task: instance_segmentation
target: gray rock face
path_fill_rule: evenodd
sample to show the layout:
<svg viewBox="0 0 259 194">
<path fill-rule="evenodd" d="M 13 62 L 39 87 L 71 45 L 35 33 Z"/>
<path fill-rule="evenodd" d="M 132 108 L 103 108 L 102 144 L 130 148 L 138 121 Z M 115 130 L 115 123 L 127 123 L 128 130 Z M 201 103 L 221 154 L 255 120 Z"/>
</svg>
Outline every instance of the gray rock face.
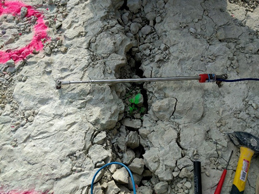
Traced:
<svg viewBox="0 0 259 194">
<path fill-rule="evenodd" d="M 259 45 L 258 34 L 259 8 L 251 7 L 252 1 L 243 6 L 232 1 L 209 1 L 195 0 L 191 1 L 173 0 L 93 0 L 89 1 L 71 0 L 28 1 L 24 2 L 44 14 L 50 40 L 44 43 L 44 51 L 34 51 L 26 60 L 18 62 L 11 60 L 0 66 L 0 173 L 0 189 L 23 190 L 33 189 L 40 192 L 84 194 L 89 192 L 92 177 L 99 167 L 110 161 L 121 161 L 131 168 L 137 184 L 144 185 L 138 188 L 138 193 L 151 194 L 154 189 L 156 193 L 191 193 L 193 175 L 191 158 L 198 155 L 202 165 L 203 193 L 213 193 L 229 154 L 229 148 L 239 152 L 229 141 L 225 134 L 234 130 L 248 132 L 258 136 L 259 101 L 258 82 L 223 83 L 220 89 L 213 83 L 202 84 L 197 81 L 161 82 L 110 84 L 91 84 L 63 85 L 60 91 L 55 89 L 55 81 L 59 79 L 67 81 L 140 77 L 196 76 L 203 73 L 228 74 L 229 79 L 236 79 L 244 77 L 258 77 Z M 33 37 L 37 17 L 27 17 L 29 10 L 23 6 L 17 16 L 9 14 L 0 16 L 0 50 L 8 52 L 29 44 Z M 101 172 L 96 178 L 96 182 L 103 178 L 95 188 L 94 193 L 129 193 L 132 188 L 130 181 L 126 182 L 126 176 L 119 182 L 120 177 L 118 167 L 114 165 L 109 170 Z M 139 92 L 146 94 L 143 102 L 136 107 L 146 106 L 147 112 L 130 115 L 126 111 L 132 91 Z M 252 162 L 248 180 L 256 180 L 258 166 Z M 229 167 L 235 169 L 238 154 L 234 154 Z M 222 194 L 227 194 L 231 188 L 231 184 L 224 184 Z M 255 193 L 254 186 L 247 184 L 246 193 Z M 230 183 L 235 175 L 230 173 L 224 182 Z M 5 194 L 13 191 L 4 190 Z M 144 165 L 148 170 L 143 171 Z"/>
<path fill-rule="evenodd" d="M 99 18 L 107 16 L 109 10 L 114 11 L 114 6 L 120 6 L 121 1 L 90 1 L 83 3 L 72 0 L 65 2 L 68 6 L 53 10 L 52 14 L 58 15 L 57 11 L 64 13 L 63 8 L 69 10 L 60 28 L 63 32 L 59 34 L 54 32 L 55 24 L 51 28 L 52 17 L 50 13 L 46 13 L 49 23 L 50 35 L 53 41 L 58 38 L 64 41 L 55 45 L 49 44 L 44 47 L 51 49 L 51 55 L 46 56 L 41 52 L 26 59 L 26 65 L 20 69 L 17 81 L 13 86 L 12 100 L 17 101 L 18 108 L 14 110 L 12 105 L 9 115 L 14 118 L 10 120 L 6 119 L 0 121 L 1 135 L 1 142 L 8 142 L 1 146 L 0 158 L 6 163 L 1 163 L 1 188 L 3 183 L 10 186 L 10 189 L 28 190 L 32 185 L 36 191 L 48 191 L 52 190 L 56 193 L 75 193 L 90 184 L 97 165 L 111 161 L 111 149 L 103 149 L 104 134 L 100 133 L 94 140 L 94 131 L 102 131 L 112 129 L 120 119 L 124 109 L 124 105 L 112 87 L 107 85 L 88 85 L 66 86 L 59 90 L 54 89 L 56 79 L 69 80 L 79 80 L 113 78 L 118 68 L 126 64 L 125 54 L 131 47 L 131 42 L 117 25 L 113 30 L 118 30 L 118 34 L 102 28 L 107 25 Z M 18 47 L 28 44 L 27 39 L 31 40 L 31 35 L 21 35 L 21 41 Z M 119 188 L 112 185 L 107 190 L 113 194 L 119 192 Z M 13 117 L 19 112 L 23 113 L 27 111 L 34 111 L 32 115 L 21 114 L 21 118 Z M 12 121 L 21 123 L 11 132 L 10 127 Z M 20 16 L 26 18 L 26 9 L 22 7 Z M 83 161 L 79 152 L 85 152 L 87 156 Z M 63 45 L 68 49 L 58 52 Z M 102 62 L 103 57 L 109 58 L 106 63 Z M 115 19 L 109 19 L 110 23 L 118 21 Z M 2 29 L 9 28 L 5 22 Z M 109 39 L 115 41 L 115 46 Z M 2 98 L 2 85 L 1 87 L 1 100 Z M 94 39 L 98 41 L 94 43 Z"/>
</svg>

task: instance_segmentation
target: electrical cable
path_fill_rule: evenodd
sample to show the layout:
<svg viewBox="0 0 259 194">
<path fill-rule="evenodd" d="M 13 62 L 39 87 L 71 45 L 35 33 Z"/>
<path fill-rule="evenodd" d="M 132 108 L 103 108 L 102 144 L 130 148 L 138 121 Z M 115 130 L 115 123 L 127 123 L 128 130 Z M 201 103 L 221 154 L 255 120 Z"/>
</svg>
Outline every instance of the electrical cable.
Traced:
<svg viewBox="0 0 259 194">
<path fill-rule="evenodd" d="M 98 173 L 104 168 L 108 166 L 113 164 L 117 164 L 122 166 L 126 168 L 126 169 L 130 175 L 133 188 L 133 193 L 136 194 L 135 182 L 132 174 L 130 170 L 125 164 L 118 162 L 112 162 L 107 164 L 106 164 L 99 169 L 98 170 L 94 175 L 92 180 L 91 187 L 91 194 L 93 194 L 94 181 Z"/>
<path fill-rule="evenodd" d="M 229 80 L 224 79 L 216 78 L 217 81 L 228 82 L 232 82 L 247 81 L 259 81 L 259 78 L 243 78 L 239 79 Z"/>
</svg>

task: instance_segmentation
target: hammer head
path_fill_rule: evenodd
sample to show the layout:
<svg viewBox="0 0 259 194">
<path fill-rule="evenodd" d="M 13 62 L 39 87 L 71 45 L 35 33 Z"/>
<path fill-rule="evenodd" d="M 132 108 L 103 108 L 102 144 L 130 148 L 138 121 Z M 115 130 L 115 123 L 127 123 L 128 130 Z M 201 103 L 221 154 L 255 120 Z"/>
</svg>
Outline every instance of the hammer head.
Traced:
<svg viewBox="0 0 259 194">
<path fill-rule="evenodd" d="M 229 133 L 228 135 L 230 139 L 233 143 L 234 145 L 242 147 L 246 147 L 252 150 L 256 153 L 258 153 L 259 151 L 259 138 L 256 137 L 249 133 L 245 132 L 239 132 L 239 131 L 237 132 Z"/>
</svg>

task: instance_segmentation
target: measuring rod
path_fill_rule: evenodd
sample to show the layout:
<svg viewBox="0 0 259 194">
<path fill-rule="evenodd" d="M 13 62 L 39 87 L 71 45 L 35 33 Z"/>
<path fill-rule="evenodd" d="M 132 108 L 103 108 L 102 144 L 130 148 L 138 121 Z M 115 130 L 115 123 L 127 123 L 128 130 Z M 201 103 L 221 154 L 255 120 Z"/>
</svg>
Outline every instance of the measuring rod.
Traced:
<svg viewBox="0 0 259 194">
<path fill-rule="evenodd" d="M 196 80 L 200 82 L 200 83 L 209 82 L 215 82 L 219 85 L 220 85 L 220 81 L 217 81 L 217 79 L 227 79 L 227 74 L 220 75 L 210 74 L 201 74 L 198 76 L 181 76 L 171 77 L 151 78 L 139 78 L 119 79 L 110 79 L 96 80 L 76 81 L 68 81 L 58 80 L 56 83 L 56 88 L 60 90 L 62 85 L 79 84 L 83 84 L 87 83 L 92 84 L 103 84 L 110 83 L 108 84 L 117 83 L 129 83 L 146 82 L 150 82 L 169 81 L 181 81 Z"/>
</svg>

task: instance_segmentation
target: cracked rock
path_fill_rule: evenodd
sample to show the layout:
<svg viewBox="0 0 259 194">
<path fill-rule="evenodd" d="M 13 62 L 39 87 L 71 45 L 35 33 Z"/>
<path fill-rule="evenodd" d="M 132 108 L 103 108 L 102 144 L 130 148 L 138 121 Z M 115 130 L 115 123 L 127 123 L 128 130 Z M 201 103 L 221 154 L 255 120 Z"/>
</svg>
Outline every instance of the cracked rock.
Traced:
<svg viewBox="0 0 259 194">
<path fill-rule="evenodd" d="M 230 25 L 232 26 L 225 26 L 218 29 L 220 30 L 218 30 L 216 35 L 219 40 L 232 39 L 238 39 L 239 37 L 243 32 L 244 31 L 239 29 L 241 28 L 239 28 L 235 25 Z"/>
<path fill-rule="evenodd" d="M 95 144 L 96 145 L 91 146 L 88 153 L 89 156 L 92 160 L 95 166 L 98 162 L 102 162 L 103 160 L 110 161 L 111 157 L 111 153 L 103 148 L 103 146 Z"/>
<path fill-rule="evenodd" d="M 162 100 L 159 100 L 153 103 L 151 109 L 152 110 L 151 114 L 153 113 L 155 117 L 159 119 L 164 121 L 169 120 L 169 119 L 172 115 L 173 114 L 176 102 L 177 102 L 176 99 L 172 98 L 166 98 Z"/>
</svg>

